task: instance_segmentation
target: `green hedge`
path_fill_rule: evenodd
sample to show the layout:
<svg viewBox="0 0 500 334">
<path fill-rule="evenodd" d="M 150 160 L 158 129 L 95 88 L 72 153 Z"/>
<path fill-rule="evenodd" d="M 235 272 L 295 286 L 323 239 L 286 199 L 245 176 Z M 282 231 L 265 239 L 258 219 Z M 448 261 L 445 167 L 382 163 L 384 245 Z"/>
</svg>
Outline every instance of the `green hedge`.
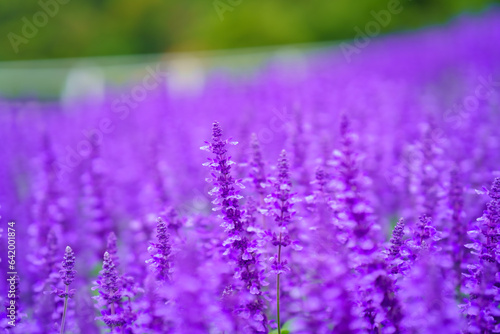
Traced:
<svg viewBox="0 0 500 334">
<path fill-rule="evenodd" d="M 385 9 L 389 2 L 398 0 L 203 0 L 172 1 L 167 0 L 34 0 L 30 1 L 0 1 L 0 60 L 29 59 L 152 53 L 167 51 L 185 51 L 247 47 L 288 43 L 299 43 L 353 38 L 355 34 L 354 28 L 363 26 L 373 18 L 371 12 Z M 445 21 L 461 12 L 478 12 L 499 1 L 481 0 L 400 0 L 404 10 L 392 18 L 389 24 L 383 28 L 383 32 L 403 30 Z"/>
</svg>

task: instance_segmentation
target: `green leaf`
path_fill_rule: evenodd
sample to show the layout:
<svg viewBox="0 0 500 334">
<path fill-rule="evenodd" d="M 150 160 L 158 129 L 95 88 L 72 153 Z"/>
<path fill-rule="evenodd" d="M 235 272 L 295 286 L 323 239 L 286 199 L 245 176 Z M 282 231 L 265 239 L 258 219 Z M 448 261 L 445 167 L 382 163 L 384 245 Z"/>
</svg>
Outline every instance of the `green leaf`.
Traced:
<svg viewBox="0 0 500 334">
<path fill-rule="evenodd" d="M 291 332 L 287 329 L 282 329 L 281 332 L 281 334 L 290 334 Z M 268 333 L 271 334 L 278 334 L 278 330 L 276 329 L 274 330 Z"/>
<path fill-rule="evenodd" d="M 281 328 L 281 334 L 288 334 L 292 333 L 291 330 L 292 322 L 293 318 L 292 320 L 285 322 L 283 326 Z M 278 330 L 276 329 L 271 331 L 270 330 L 269 334 L 278 334 Z"/>
</svg>

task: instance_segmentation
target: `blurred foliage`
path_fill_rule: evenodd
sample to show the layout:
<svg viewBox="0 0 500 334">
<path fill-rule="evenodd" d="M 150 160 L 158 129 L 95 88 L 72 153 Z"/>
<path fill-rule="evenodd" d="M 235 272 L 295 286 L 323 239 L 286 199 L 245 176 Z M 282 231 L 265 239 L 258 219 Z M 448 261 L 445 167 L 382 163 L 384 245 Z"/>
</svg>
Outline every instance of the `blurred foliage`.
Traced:
<svg viewBox="0 0 500 334">
<path fill-rule="evenodd" d="M 168 51 L 185 51 L 221 49 L 322 41 L 353 38 L 356 34 L 353 27 L 363 28 L 365 24 L 373 19 L 371 12 L 385 9 L 391 0 L 198 0 L 177 1 L 166 0 L 33 0 L 29 1 L 0 1 L 0 35 L 4 36 L 0 45 L 0 60 L 30 59 L 152 53 Z M 393 16 L 389 25 L 383 28 L 383 33 L 414 28 L 430 24 L 444 22 L 459 13 L 481 11 L 499 0 L 400 0 L 404 10 L 399 14 Z M 27 38 L 22 31 L 28 20 L 32 24 L 36 19 L 40 26 L 34 36 Z M 51 4 L 54 13 L 51 17 L 40 14 L 43 6 Z M 14 35 L 24 39 L 19 45 L 16 54 L 11 41 Z"/>
</svg>

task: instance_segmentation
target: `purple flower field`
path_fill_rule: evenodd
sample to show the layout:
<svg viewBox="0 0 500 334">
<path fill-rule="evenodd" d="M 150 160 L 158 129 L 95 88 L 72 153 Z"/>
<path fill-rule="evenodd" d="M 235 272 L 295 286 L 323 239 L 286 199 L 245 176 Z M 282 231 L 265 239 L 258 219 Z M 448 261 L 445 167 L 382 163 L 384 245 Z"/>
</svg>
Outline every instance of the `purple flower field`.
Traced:
<svg viewBox="0 0 500 334">
<path fill-rule="evenodd" d="M 500 16 L 494 12 L 479 19 L 461 18 L 448 26 L 374 39 L 348 62 L 338 48 L 309 54 L 294 65 L 271 60 L 253 72 L 234 76 L 221 69 L 212 71 L 199 92 L 177 95 L 159 87 L 127 103 L 122 94 L 133 94 L 134 88 L 111 89 L 103 101 L 79 100 L 71 104 L 29 100 L 0 102 L 0 188 L 1 242 L 0 321 L 6 333 L 181 333 L 185 334 L 284 333 L 500 333 Z"/>
</svg>

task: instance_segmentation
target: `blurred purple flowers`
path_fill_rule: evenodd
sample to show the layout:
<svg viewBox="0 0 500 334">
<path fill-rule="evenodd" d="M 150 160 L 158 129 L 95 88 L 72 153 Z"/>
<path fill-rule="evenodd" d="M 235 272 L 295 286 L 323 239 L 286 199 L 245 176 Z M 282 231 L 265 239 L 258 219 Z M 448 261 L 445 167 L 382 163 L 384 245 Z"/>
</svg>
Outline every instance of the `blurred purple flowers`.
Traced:
<svg viewBox="0 0 500 334">
<path fill-rule="evenodd" d="M 36 103 L 34 109 L 18 110 L 19 102 L 0 100 L 0 140 L 6 144 L 0 152 L 0 201 L 2 218 L 16 221 L 17 257 L 17 275 L 1 282 L 2 323 L 11 333 L 180 333 L 191 334 L 274 333 L 313 334 L 342 333 L 500 333 L 500 131 L 499 45 L 500 22 L 494 14 L 482 20 L 463 20 L 447 28 L 375 41 L 348 65 L 336 51 L 307 55 L 295 69 L 271 61 L 263 70 L 237 81 L 218 72 L 207 78 L 206 86 L 193 96 L 155 89 L 124 120 L 116 116 L 112 104 L 117 93 L 111 92 L 100 102 L 79 101 L 66 105 L 52 102 Z M 100 137 L 92 129 L 104 119 L 116 129 Z M 456 109 L 457 102 L 470 101 L 469 108 Z M 482 98 L 469 100 L 479 85 Z M 15 326 L 8 325 L 10 311 L 15 313 Z M 2 257 L 1 268 L 7 273 L 6 259 Z M 7 243 L 1 243 L 2 254 L 7 254 Z M 2 226 L 2 239 L 10 233 Z M 15 312 L 8 309 L 13 301 L 17 307 Z"/>
</svg>

